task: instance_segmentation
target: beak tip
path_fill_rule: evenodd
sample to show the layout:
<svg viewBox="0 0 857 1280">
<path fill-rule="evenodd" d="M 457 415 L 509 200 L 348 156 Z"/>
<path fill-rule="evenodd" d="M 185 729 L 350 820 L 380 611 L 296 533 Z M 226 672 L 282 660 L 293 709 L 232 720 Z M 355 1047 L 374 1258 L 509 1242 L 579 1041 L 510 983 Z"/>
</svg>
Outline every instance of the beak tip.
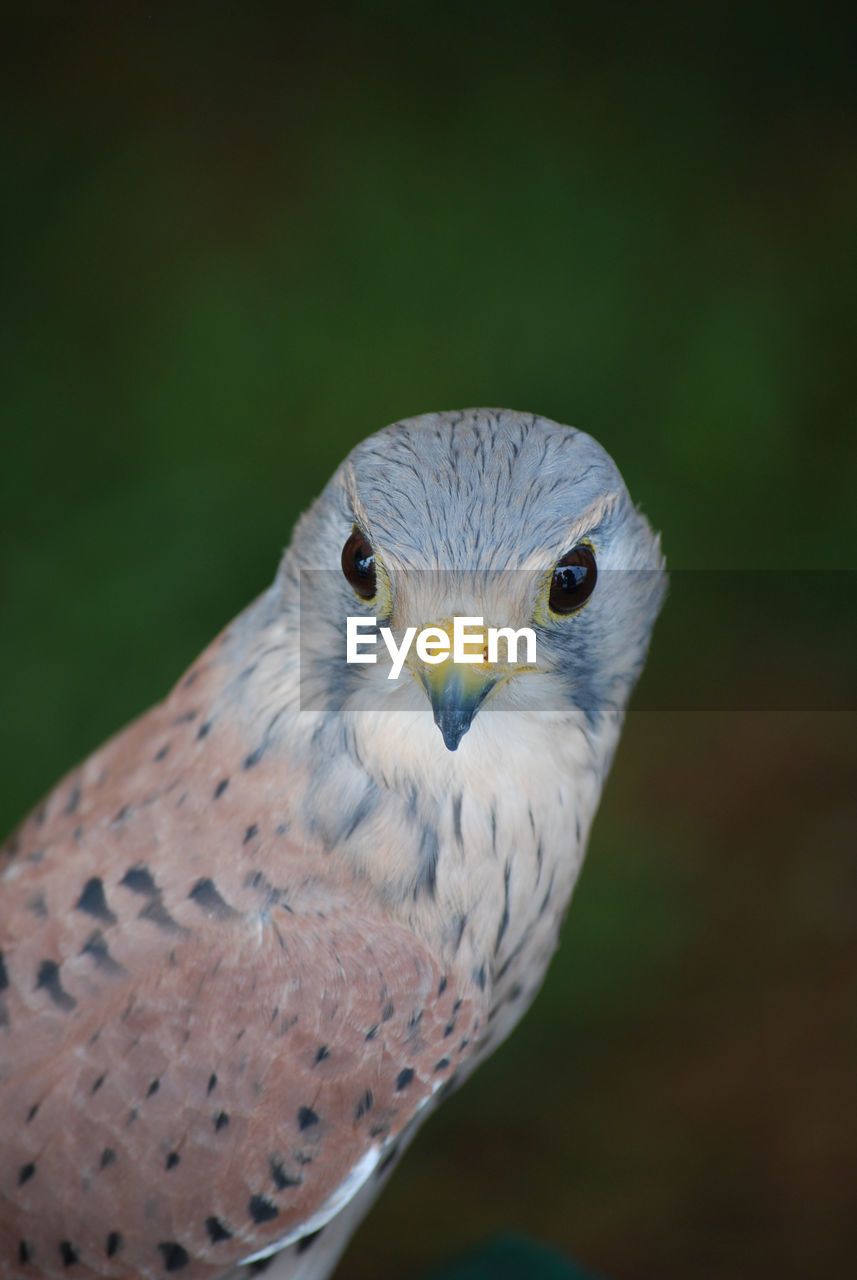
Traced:
<svg viewBox="0 0 857 1280">
<path fill-rule="evenodd" d="M 464 735 L 470 726 L 471 718 L 462 716 L 453 717 L 436 715 L 435 722 L 441 733 L 446 748 L 452 752 L 456 751 Z"/>
<path fill-rule="evenodd" d="M 433 710 L 435 723 L 440 731 L 446 748 L 452 752 L 457 750 L 463 737 L 470 727 L 477 712 L 496 682 L 492 679 L 465 682 L 460 671 L 453 670 L 446 672 L 443 680 L 423 681 Z"/>
</svg>

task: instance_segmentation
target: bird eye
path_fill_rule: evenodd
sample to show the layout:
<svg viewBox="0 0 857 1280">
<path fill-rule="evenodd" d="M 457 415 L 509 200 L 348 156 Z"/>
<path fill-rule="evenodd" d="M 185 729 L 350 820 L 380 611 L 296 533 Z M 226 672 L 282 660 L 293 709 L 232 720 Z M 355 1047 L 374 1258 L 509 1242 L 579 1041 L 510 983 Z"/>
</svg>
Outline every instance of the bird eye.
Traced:
<svg viewBox="0 0 857 1280">
<path fill-rule="evenodd" d="M 365 600 L 370 600 L 376 593 L 376 579 L 375 554 L 369 541 L 359 530 L 355 528 L 344 545 L 341 557 L 342 570 L 346 578 L 357 594 Z"/>
<path fill-rule="evenodd" d="M 597 571 L 594 553 L 588 545 L 581 544 L 571 550 L 558 562 L 553 572 L 549 596 L 549 606 L 554 613 L 565 615 L 575 612 L 587 601 L 594 589 L 597 577 Z"/>
</svg>

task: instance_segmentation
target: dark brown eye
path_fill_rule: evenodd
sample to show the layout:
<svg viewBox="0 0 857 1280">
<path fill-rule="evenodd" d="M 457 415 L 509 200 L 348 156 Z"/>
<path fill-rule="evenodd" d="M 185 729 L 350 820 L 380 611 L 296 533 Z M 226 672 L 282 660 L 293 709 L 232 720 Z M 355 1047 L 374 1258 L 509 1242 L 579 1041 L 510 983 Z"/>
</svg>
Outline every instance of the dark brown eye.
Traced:
<svg viewBox="0 0 857 1280">
<path fill-rule="evenodd" d="M 357 594 L 364 599 L 369 600 L 376 594 L 376 580 L 375 555 L 370 543 L 359 530 L 354 529 L 343 547 L 341 562 L 344 575 Z"/>
<path fill-rule="evenodd" d="M 591 595 L 596 583 L 597 571 L 594 553 L 589 546 L 581 544 L 573 549 L 560 560 L 554 569 L 549 596 L 549 605 L 552 611 L 559 614 L 571 614 L 582 606 Z"/>
</svg>

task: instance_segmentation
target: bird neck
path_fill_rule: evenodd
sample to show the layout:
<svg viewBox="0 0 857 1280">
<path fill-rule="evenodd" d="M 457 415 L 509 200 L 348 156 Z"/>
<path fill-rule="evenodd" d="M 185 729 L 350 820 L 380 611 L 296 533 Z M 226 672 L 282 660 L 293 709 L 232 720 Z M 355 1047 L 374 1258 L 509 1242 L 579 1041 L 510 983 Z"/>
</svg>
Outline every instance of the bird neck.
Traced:
<svg viewBox="0 0 857 1280">
<path fill-rule="evenodd" d="M 590 827 L 621 726 L 621 715 L 614 709 L 595 720 L 573 709 L 561 712 L 480 713 L 456 752 L 447 751 L 427 705 L 424 713 L 313 711 L 300 707 L 297 609 L 273 607 L 269 592 L 224 634 L 222 651 L 229 670 L 223 692 L 242 723 L 248 748 L 282 760 L 282 777 L 302 780 L 281 801 L 288 808 L 292 834 L 367 889 L 380 905 L 430 944 L 444 965 L 468 975 L 479 987 L 493 986 L 495 1007 L 521 1005 L 541 982 L 581 866 Z"/>
</svg>

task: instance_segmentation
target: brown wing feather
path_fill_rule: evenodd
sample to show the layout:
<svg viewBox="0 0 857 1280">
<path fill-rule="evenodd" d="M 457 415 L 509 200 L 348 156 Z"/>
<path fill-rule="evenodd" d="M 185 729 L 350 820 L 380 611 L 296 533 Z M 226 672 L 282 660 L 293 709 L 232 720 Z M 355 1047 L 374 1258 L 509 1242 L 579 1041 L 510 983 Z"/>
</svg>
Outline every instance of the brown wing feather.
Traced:
<svg viewBox="0 0 857 1280">
<path fill-rule="evenodd" d="M 453 1048 L 468 1036 L 477 1012 L 473 989 L 444 974 L 426 946 L 389 918 L 335 856 L 295 841 L 288 831 L 288 783 L 274 758 L 246 764 L 254 747 L 213 711 L 223 678 L 214 647 L 165 704 L 155 708 L 66 778 L 9 843 L 0 894 L 0 1125 L 4 1158 L 0 1172 L 0 1272 L 12 1275 L 64 1275 L 72 1253 L 76 1274 L 159 1276 L 178 1268 L 190 1277 L 210 1274 L 296 1229 L 323 1205 L 369 1148 L 395 1136 L 458 1061 Z"/>
</svg>

